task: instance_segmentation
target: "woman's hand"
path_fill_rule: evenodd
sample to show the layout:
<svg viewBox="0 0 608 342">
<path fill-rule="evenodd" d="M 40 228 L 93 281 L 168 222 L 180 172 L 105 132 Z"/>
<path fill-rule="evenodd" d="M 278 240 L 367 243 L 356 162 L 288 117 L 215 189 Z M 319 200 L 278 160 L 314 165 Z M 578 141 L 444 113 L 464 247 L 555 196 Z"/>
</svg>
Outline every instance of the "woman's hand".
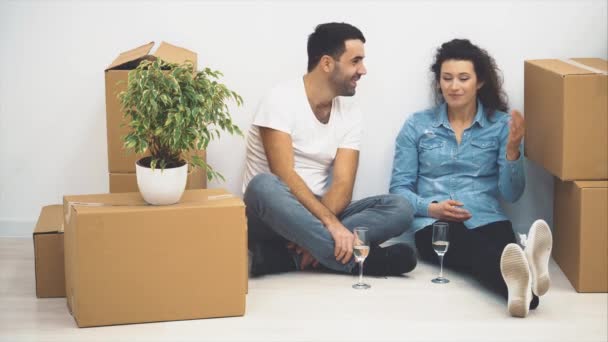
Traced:
<svg viewBox="0 0 608 342">
<path fill-rule="evenodd" d="M 447 221 L 462 222 L 467 220 L 472 217 L 471 213 L 465 209 L 459 208 L 465 204 L 454 200 L 447 200 L 437 203 L 431 203 L 428 208 L 428 212 L 431 217 Z"/>
<path fill-rule="evenodd" d="M 522 140 L 525 134 L 525 121 L 521 112 L 515 110 L 510 111 L 511 118 L 509 124 L 509 134 L 507 144 L 507 149 L 506 156 L 507 160 L 516 160 L 520 157 L 520 153 L 519 149 Z"/>
</svg>

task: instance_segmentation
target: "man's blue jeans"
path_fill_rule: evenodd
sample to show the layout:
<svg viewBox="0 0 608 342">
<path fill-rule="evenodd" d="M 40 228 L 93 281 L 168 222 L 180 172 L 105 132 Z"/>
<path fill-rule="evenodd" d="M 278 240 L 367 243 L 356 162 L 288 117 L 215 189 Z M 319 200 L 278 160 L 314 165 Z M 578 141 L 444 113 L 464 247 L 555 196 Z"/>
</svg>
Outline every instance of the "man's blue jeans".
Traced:
<svg viewBox="0 0 608 342">
<path fill-rule="evenodd" d="M 291 241 L 307 250 L 325 267 L 335 271 L 350 273 L 354 265 L 354 258 L 344 265 L 334 257 L 334 241 L 330 233 L 322 223 L 299 202 L 284 183 L 276 175 L 264 173 L 256 176 L 250 181 L 244 195 L 244 199 L 248 221 L 248 235 L 250 243 L 258 241 Z M 412 206 L 403 196 L 391 195 L 379 195 L 351 202 L 338 217 L 344 226 L 351 231 L 356 227 L 368 227 L 371 245 L 378 245 L 393 237 L 400 235 L 411 227 L 414 211 Z"/>
</svg>

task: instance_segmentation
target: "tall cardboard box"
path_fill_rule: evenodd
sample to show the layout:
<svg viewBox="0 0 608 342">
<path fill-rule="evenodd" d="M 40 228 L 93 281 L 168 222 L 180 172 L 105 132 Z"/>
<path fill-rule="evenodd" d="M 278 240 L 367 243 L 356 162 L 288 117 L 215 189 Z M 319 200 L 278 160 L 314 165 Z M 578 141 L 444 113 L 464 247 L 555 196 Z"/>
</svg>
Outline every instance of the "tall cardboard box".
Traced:
<svg viewBox="0 0 608 342">
<path fill-rule="evenodd" d="M 553 230 L 554 238 L 553 257 L 578 292 L 608 292 L 608 181 L 586 181 L 564 182 L 557 179 L 555 184 L 554 221 L 554 226 Z"/>
<path fill-rule="evenodd" d="M 197 63 L 197 54 L 184 48 L 178 47 L 165 42 L 161 42 L 157 50 L 151 55 L 150 52 L 154 45 L 154 41 L 150 43 L 122 53 L 105 69 L 106 113 L 108 156 L 109 173 L 113 174 L 122 173 L 135 173 L 135 161 L 146 155 L 138 155 L 134 153 L 127 153 L 123 148 L 123 140 L 120 138 L 128 133 L 127 121 L 123 118 L 123 114 L 120 103 L 117 96 L 120 92 L 126 89 L 129 71 L 137 67 L 142 60 L 152 60 L 159 58 L 172 63 L 182 63 L 186 61 L 191 61 L 196 69 Z"/>
<path fill-rule="evenodd" d="M 110 193 L 133 192 L 138 192 L 139 190 L 135 173 L 109 173 L 109 189 Z M 207 183 L 206 172 L 200 168 L 194 168 L 189 171 L 186 186 L 186 190 L 202 189 L 206 188 L 206 181 Z M 205 150 L 198 154 L 205 158 Z"/>
<path fill-rule="evenodd" d="M 238 316 L 244 315 L 247 278 L 247 238 L 245 208 L 241 200 L 222 189 L 186 190 L 179 204 L 164 206 L 147 206 L 138 193 L 128 193 L 70 196 L 64 196 L 66 288 L 68 305 L 79 327 L 215 317 Z"/>
<path fill-rule="evenodd" d="M 63 205 L 51 205 L 43 207 L 36 225 L 33 235 L 35 262 L 35 272 L 36 294 L 38 298 L 57 297 L 65 297 L 64 255 L 63 212 Z"/>
<path fill-rule="evenodd" d="M 541 165 L 551 173 L 563 180 L 608 180 L 608 61 L 597 58 L 575 58 L 567 61 L 554 59 L 532 60 L 526 61 L 524 66 L 525 78 L 525 117 L 526 123 L 525 146 L 525 154 L 527 158 Z"/>
</svg>

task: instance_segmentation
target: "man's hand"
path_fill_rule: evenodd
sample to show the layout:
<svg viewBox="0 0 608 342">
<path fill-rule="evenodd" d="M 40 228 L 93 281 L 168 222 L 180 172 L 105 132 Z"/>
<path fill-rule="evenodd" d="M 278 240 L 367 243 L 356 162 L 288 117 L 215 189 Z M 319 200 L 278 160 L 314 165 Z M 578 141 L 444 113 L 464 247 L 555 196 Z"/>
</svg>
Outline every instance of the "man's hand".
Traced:
<svg viewBox="0 0 608 342">
<path fill-rule="evenodd" d="M 510 112 L 511 118 L 509 122 L 509 132 L 507 144 L 507 160 L 516 160 L 520 157 L 520 153 L 519 148 L 522 140 L 525 134 L 525 121 L 520 111 L 514 110 Z"/>
<path fill-rule="evenodd" d="M 454 200 L 446 200 L 438 203 L 431 203 L 428 208 L 429 216 L 442 220 L 460 222 L 466 221 L 472 217 L 471 213 L 465 209 L 459 208 L 465 204 Z"/>
<path fill-rule="evenodd" d="M 339 222 L 327 227 L 335 243 L 335 247 L 334 254 L 337 260 L 343 264 L 345 264 L 351 259 L 353 252 L 354 234 L 346 228 Z"/>
</svg>

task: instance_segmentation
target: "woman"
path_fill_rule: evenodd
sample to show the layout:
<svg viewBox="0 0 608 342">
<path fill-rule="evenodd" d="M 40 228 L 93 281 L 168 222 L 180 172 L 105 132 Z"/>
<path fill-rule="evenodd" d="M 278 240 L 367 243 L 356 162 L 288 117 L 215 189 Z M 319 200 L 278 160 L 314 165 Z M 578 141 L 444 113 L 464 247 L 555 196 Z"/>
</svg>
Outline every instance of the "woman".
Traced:
<svg viewBox="0 0 608 342">
<path fill-rule="evenodd" d="M 517 245 L 511 223 L 499 206 L 499 196 L 510 202 L 516 201 L 523 193 L 525 182 L 521 144 L 525 129 L 524 120 L 520 112 L 514 110 L 507 114 L 507 102 L 494 60 L 486 51 L 463 39 L 455 39 L 442 45 L 437 51 L 431 69 L 434 75 L 434 90 L 437 107 L 412 114 L 405 123 L 397 138 L 390 192 L 407 197 L 417 210 L 413 224 L 416 245 L 422 259 L 437 262 L 437 257 L 432 247 L 432 223 L 443 220 L 449 224 L 450 244 L 445 260 L 446 267 L 464 270 L 507 299 L 510 315 L 524 317 L 538 305 L 538 298 L 549 289 L 548 262 L 552 243 L 551 232 L 544 221 L 538 220 L 531 227 L 525 252 Z"/>
</svg>

